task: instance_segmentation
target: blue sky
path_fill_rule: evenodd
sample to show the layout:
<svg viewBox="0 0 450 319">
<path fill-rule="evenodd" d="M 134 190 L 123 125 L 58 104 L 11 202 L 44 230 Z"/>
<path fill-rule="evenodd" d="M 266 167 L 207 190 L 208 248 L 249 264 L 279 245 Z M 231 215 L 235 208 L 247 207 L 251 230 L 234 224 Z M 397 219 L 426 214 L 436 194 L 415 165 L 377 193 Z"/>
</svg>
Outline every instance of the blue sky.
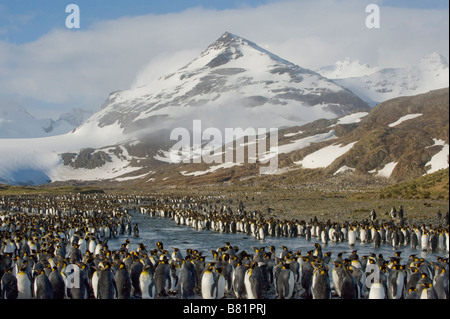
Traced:
<svg viewBox="0 0 450 319">
<path fill-rule="evenodd" d="M 193 59 L 227 30 L 248 39 L 283 58 L 303 67 L 314 69 L 346 58 L 383 67 L 403 67 L 417 63 L 420 58 L 435 51 L 441 53 L 448 61 L 449 49 L 449 2 L 445 0 L 214 0 L 103 0 L 0 0 L 0 106 L 21 105 L 38 118 L 57 118 L 62 113 L 78 107 L 96 112 L 112 91 L 128 89 L 139 83 L 148 83 L 153 79 L 181 67 Z M 66 6 L 71 3 L 78 4 L 81 15 L 81 27 L 78 31 L 65 28 Z M 376 3 L 380 6 L 381 29 L 369 29 L 365 27 L 366 4 Z"/>
<path fill-rule="evenodd" d="M 100 0 L 69 0 L 65 1 L 57 0 L 0 0 L 0 40 L 19 44 L 35 40 L 55 28 L 64 28 L 65 19 L 67 15 L 64 8 L 71 3 L 77 4 L 80 8 L 82 19 L 82 28 L 88 28 L 93 23 L 103 20 L 116 19 L 125 16 L 133 16 L 149 14 L 161 15 L 171 13 L 178 13 L 190 8 L 199 7 L 207 9 L 221 10 L 252 7 L 256 7 L 264 4 L 278 2 L 274 0 L 167 0 L 110 0 L 106 1 Z M 450 3 L 446 0 L 386 0 L 382 1 L 372 1 L 383 6 L 403 8 L 432 9 L 448 9 Z"/>
<path fill-rule="evenodd" d="M 42 35 L 54 28 L 63 28 L 67 14 L 65 11 L 66 6 L 71 3 L 79 5 L 82 18 L 82 27 L 87 28 L 93 23 L 103 20 L 116 19 L 125 16 L 133 16 L 151 14 L 161 15 L 171 13 L 178 13 L 190 8 L 199 7 L 207 9 L 223 10 L 230 9 L 248 7 L 252 7 L 274 1 L 250 0 L 165 0 L 133 0 L 129 1 L 123 0 L 69 0 L 65 1 L 57 0 L 13 0 L 3 1 L 0 1 L 0 40 L 8 41 L 20 44 L 26 42 L 35 40 Z"/>
</svg>

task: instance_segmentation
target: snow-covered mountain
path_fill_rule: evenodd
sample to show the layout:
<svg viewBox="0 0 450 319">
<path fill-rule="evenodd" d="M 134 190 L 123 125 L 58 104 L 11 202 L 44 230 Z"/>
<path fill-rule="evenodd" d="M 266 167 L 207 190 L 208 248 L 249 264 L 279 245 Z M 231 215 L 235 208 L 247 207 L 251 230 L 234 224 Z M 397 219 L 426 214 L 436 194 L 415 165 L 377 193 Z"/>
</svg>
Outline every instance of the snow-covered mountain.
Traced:
<svg viewBox="0 0 450 319">
<path fill-rule="evenodd" d="M 390 89 L 374 91 L 384 98 L 401 96 L 410 91 L 398 89 L 405 77 L 407 84 L 415 83 L 422 89 L 426 83 L 437 86 L 448 68 L 434 54 L 414 68 L 376 70 L 357 62 L 345 61 L 327 71 L 338 76 L 353 75 L 353 77 L 330 80 L 318 73 L 293 64 L 261 48 L 254 43 L 226 32 L 195 59 L 175 72 L 159 78 L 146 85 L 127 90 L 111 93 L 100 110 L 71 132 L 62 135 L 30 139 L 2 139 L 0 145 L 0 182 L 11 184 L 38 184 L 53 181 L 81 180 L 86 181 L 110 180 L 114 182 L 141 180 L 149 182 L 171 180 L 175 182 L 184 177 L 206 176 L 236 168 L 240 164 L 228 163 L 214 165 L 172 164 L 168 158 L 169 149 L 175 142 L 170 140 L 170 129 L 180 126 L 191 131 L 193 120 L 202 120 L 202 128 L 214 127 L 219 129 L 230 128 L 295 128 L 283 136 L 289 140 L 280 139 L 279 153 L 284 162 L 299 167 L 313 167 L 321 161 L 337 170 L 357 167 L 354 162 L 336 167 L 336 154 L 343 156 L 359 144 L 356 137 L 348 141 L 336 139 L 372 111 L 363 99 L 370 102 L 377 101 L 370 91 L 384 85 Z M 315 124 L 309 129 L 309 123 L 316 123 L 320 118 L 327 122 L 322 131 L 317 131 Z M 81 116 L 65 114 L 60 120 L 75 123 Z M 326 143 L 324 151 L 308 157 L 308 153 L 315 154 L 317 143 Z M 401 114 L 394 114 L 392 123 L 402 118 Z M 416 78 L 410 75 L 417 68 L 419 73 Z M 57 125 L 56 121 L 46 126 L 55 129 Z M 350 81 L 348 90 L 342 81 Z M 295 162 L 289 159 L 294 153 L 296 157 Z M 440 144 L 443 137 L 435 135 Z M 358 80 L 366 83 L 357 85 Z"/>
<path fill-rule="evenodd" d="M 327 78 L 333 80 L 354 77 L 360 77 L 369 75 L 379 71 L 379 67 L 372 67 L 367 64 L 363 64 L 358 60 L 353 61 L 348 57 L 341 61 L 337 61 L 335 64 L 319 68 L 316 72 Z"/>
<path fill-rule="evenodd" d="M 313 71 L 295 65 L 263 49 L 250 41 L 226 32 L 195 59 L 174 73 L 162 77 L 144 86 L 124 91 L 112 93 L 104 104 L 101 111 L 96 114 L 88 121 L 96 121 L 100 127 L 118 123 L 125 133 L 133 132 L 144 129 L 155 130 L 168 127 L 185 126 L 193 119 L 201 119 L 205 125 L 221 128 L 226 127 L 277 127 L 303 124 L 319 118 L 332 118 L 357 110 L 367 109 L 368 105 L 351 92 Z"/>
<path fill-rule="evenodd" d="M 371 105 L 377 104 L 387 100 L 401 96 L 410 96 L 425 93 L 437 89 L 449 87 L 449 67 L 448 63 L 443 56 L 436 52 L 422 58 L 417 64 L 403 68 L 385 68 L 381 69 L 362 64 L 357 61 L 351 62 L 348 58 L 343 62 L 339 62 L 332 66 L 324 67 L 317 71 L 337 83 L 349 89 Z"/>
<path fill-rule="evenodd" d="M 50 118 L 46 119 L 38 119 L 27 111 L 24 107 L 16 103 L 0 103 L 0 139 L 9 138 L 35 138 L 52 136 L 64 134 L 71 131 L 81 125 L 93 113 L 80 109 L 74 109 L 61 115 L 58 119 L 54 120 Z"/>
</svg>

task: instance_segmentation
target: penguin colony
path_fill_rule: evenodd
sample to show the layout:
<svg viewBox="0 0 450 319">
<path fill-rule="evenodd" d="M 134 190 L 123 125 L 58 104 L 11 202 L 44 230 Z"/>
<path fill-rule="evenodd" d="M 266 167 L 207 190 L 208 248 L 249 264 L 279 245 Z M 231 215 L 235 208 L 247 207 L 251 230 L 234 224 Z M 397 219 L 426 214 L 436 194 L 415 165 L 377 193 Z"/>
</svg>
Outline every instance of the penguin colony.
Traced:
<svg viewBox="0 0 450 319">
<path fill-rule="evenodd" d="M 377 232 L 386 231 L 379 239 L 380 243 L 401 246 L 419 232 L 421 236 L 415 248 L 448 253 L 448 232 L 427 226 L 397 228 L 393 225 L 343 223 L 295 222 L 281 221 L 273 234 L 269 231 L 270 220 L 266 222 L 259 213 L 246 214 L 243 209 L 236 214 L 226 211 L 212 213 L 201 209 L 207 206 L 194 200 L 159 198 L 143 198 L 134 196 L 93 194 L 92 195 L 20 196 L 2 197 L 0 204 L 0 299 L 71 299 L 188 298 L 219 299 L 223 298 L 256 299 L 267 298 L 326 299 L 333 298 L 448 299 L 449 267 L 448 258 L 436 256 L 436 260 L 426 260 L 415 255 L 403 258 L 400 250 L 387 260 L 381 255 L 358 256 L 357 249 L 350 254 L 343 252 L 334 257 L 331 253 L 322 251 L 324 231 L 331 235 L 328 240 L 349 240 L 365 240 L 373 242 Z M 140 244 L 136 250 L 131 250 L 129 238 L 125 240 L 118 250 L 108 249 L 108 240 L 122 235 L 139 237 L 138 226 L 132 227 L 130 215 L 125 208 L 131 205 L 140 206 L 140 213 L 156 217 L 172 218 L 178 223 L 204 229 L 233 232 L 248 231 L 256 236 L 308 236 L 319 239 L 309 251 L 291 250 L 286 247 L 254 247 L 248 252 L 226 243 L 205 255 L 194 248 L 183 252 L 173 247 L 168 251 L 163 242 L 158 242 L 152 249 Z M 397 242 L 395 234 L 410 230 L 410 234 Z M 437 247 L 430 238 L 433 234 L 438 234 Z M 423 233 L 429 235 L 427 243 L 424 247 Z M 239 226 L 239 218 L 250 221 L 244 223 Z M 251 224 L 260 225 L 253 233 Z M 445 237 L 441 245 L 441 232 Z M 296 227 L 280 227 L 292 224 Z M 361 230 L 367 228 L 366 235 Z"/>
</svg>

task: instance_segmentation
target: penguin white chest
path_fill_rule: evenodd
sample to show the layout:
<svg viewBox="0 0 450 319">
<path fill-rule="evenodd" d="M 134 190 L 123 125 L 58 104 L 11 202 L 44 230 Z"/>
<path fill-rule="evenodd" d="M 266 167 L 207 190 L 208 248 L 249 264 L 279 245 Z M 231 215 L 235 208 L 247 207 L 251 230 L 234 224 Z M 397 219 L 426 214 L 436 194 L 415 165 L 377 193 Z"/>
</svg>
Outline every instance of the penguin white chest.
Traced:
<svg viewBox="0 0 450 319">
<path fill-rule="evenodd" d="M 429 239 L 427 234 L 423 234 L 421 240 L 421 244 L 422 250 L 427 250 L 428 248 L 428 243 Z"/>
<path fill-rule="evenodd" d="M 256 299 L 258 298 L 254 295 L 251 282 L 250 279 L 251 274 L 251 270 L 247 270 L 246 274 L 245 272 L 244 283 L 246 290 L 248 299 Z"/>
<path fill-rule="evenodd" d="M 152 276 L 147 272 L 142 272 L 139 278 L 139 282 L 142 294 L 142 299 L 153 299 L 155 295 L 155 287 Z"/>
<path fill-rule="evenodd" d="M 17 274 L 17 281 L 18 295 L 17 299 L 31 299 L 32 295 L 31 282 L 27 274 L 23 272 L 21 272 Z"/>
<path fill-rule="evenodd" d="M 385 297 L 385 291 L 383 286 L 382 283 L 376 282 L 374 283 L 373 283 L 370 289 L 369 298 L 370 299 L 384 299 Z"/>
<path fill-rule="evenodd" d="M 217 287 L 213 287 L 215 286 L 214 276 L 212 272 L 207 271 L 203 274 L 201 284 L 201 291 L 203 299 L 215 299 Z"/>
</svg>

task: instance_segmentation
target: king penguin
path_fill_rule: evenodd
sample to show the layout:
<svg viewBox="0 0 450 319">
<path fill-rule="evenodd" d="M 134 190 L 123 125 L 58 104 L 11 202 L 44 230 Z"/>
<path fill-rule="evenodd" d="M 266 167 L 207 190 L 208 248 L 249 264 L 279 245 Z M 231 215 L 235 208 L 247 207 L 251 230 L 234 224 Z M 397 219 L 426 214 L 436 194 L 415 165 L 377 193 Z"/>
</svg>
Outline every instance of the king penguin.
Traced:
<svg viewBox="0 0 450 319">
<path fill-rule="evenodd" d="M 405 278 L 402 267 L 401 265 L 395 264 L 394 266 L 393 264 L 391 271 L 389 272 L 388 279 L 388 295 L 389 299 L 401 299 L 405 297 Z"/>
<path fill-rule="evenodd" d="M 51 284 L 44 270 L 41 270 L 40 274 L 35 278 L 34 285 L 34 294 L 36 299 L 53 299 L 53 292 Z"/>
<path fill-rule="evenodd" d="M 203 272 L 201 280 L 201 294 L 203 299 L 216 299 L 217 295 L 217 281 L 213 266 L 208 266 L 208 268 Z"/>
<path fill-rule="evenodd" d="M 313 273 L 314 270 L 309 258 L 309 257 L 304 256 L 306 257 L 302 257 L 303 262 L 301 263 L 300 270 L 300 281 L 301 285 L 304 290 L 303 297 L 307 299 L 309 299 L 312 297 L 311 292 L 312 281 Z"/>
<path fill-rule="evenodd" d="M 373 238 L 374 249 L 375 248 L 379 248 L 381 244 L 381 236 L 379 231 L 375 231 Z"/>
<path fill-rule="evenodd" d="M 329 277 L 328 272 L 322 264 L 318 264 L 314 263 L 314 270 L 312 282 L 312 299 L 331 299 L 331 294 L 330 281 Z"/>
<path fill-rule="evenodd" d="M 436 267 L 435 276 L 433 279 L 433 285 L 436 292 L 438 300 L 439 299 L 449 299 L 449 275 L 444 266 L 440 265 Z"/>
<path fill-rule="evenodd" d="M 233 290 L 235 295 L 237 299 L 243 299 L 247 297 L 246 292 L 244 280 L 245 278 L 245 274 L 248 268 L 248 266 L 244 265 L 239 261 L 233 273 Z"/>
<path fill-rule="evenodd" d="M 152 273 L 150 271 L 150 267 L 146 265 L 140 274 L 139 278 L 139 282 L 141 293 L 141 298 L 144 299 L 153 299 L 155 298 L 156 290 L 155 284 Z"/>
<path fill-rule="evenodd" d="M 220 299 L 224 298 L 225 292 L 226 281 L 223 272 L 223 267 L 216 267 L 215 269 L 216 273 L 217 283 L 217 294 L 216 299 Z"/>
<path fill-rule="evenodd" d="M 133 261 L 130 266 L 129 271 L 132 288 L 132 292 L 134 296 L 138 296 L 138 298 L 141 294 L 139 283 L 139 277 L 142 271 L 144 266 L 143 264 L 137 256 L 138 255 L 133 255 Z"/>
<path fill-rule="evenodd" d="M 419 296 L 416 288 L 415 287 L 411 287 L 408 292 L 405 298 L 406 299 L 420 299 L 420 296 Z"/>
<path fill-rule="evenodd" d="M 17 280 L 15 276 L 12 273 L 11 269 L 9 267 L 4 273 L 1 279 L 1 298 L 4 299 L 16 299 L 18 296 L 18 291 Z"/>
<path fill-rule="evenodd" d="M 424 282 L 420 284 L 419 285 L 418 290 L 418 294 L 420 297 L 420 299 L 438 299 L 438 297 L 432 283 L 428 282 Z"/>
<path fill-rule="evenodd" d="M 351 267 L 349 265 L 345 265 L 347 266 L 344 266 L 344 270 L 345 276 L 342 283 L 341 290 L 342 299 L 358 299 L 360 293 L 358 287 L 359 287 L 356 278 L 352 275 L 351 271 Z"/>
<path fill-rule="evenodd" d="M 58 270 L 56 266 L 54 266 L 49 276 L 49 280 L 51 284 L 53 292 L 53 298 L 56 299 L 64 299 L 65 295 L 66 295 L 65 288 L 65 282 L 63 277 L 59 271 Z"/>
<path fill-rule="evenodd" d="M 85 264 L 81 263 L 78 267 L 78 275 L 75 271 L 72 275 L 78 277 L 73 279 L 77 281 L 78 284 L 66 282 L 70 285 L 69 290 L 69 294 L 72 299 L 88 299 L 91 292 L 91 287 L 89 283 L 89 278 L 88 271 Z M 70 279 L 69 275 L 67 278 Z"/>
<path fill-rule="evenodd" d="M 294 291 L 295 285 L 294 275 L 289 266 L 290 265 L 285 263 L 281 267 L 280 271 L 276 279 L 277 298 L 280 299 L 291 299 L 294 295 L 295 289 Z"/>
<path fill-rule="evenodd" d="M 31 279 L 29 275 L 25 270 L 26 269 L 26 265 L 24 265 L 16 276 L 17 281 L 18 293 L 18 298 L 16 299 L 31 299 L 32 297 L 32 284 Z"/>
<path fill-rule="evenodd" d="M 118 268 L 114 275 L 114 279 L 117 289 L 117 298 L 120 299 L 130 299 L 131 295 L 131 278 L 129 273 L 124 263 L 120 262 L 119 269 Z"/>
<path fill-rule="evenodd" d="M 345 276 L 345 272 L 342 264 L 339 260 L 334 262 L 334 267 L 332 270 L 332 279 L 334 287 L 336 294 L 340 297 L 342 297 L 341 289 L 343 280 Z"/>
<path fill-rule="evenodd" d="M 195 265 L 192 262 L 190 256 L 187 256 L 182 262 L 180 273 L 180 282 L 181 298 L 184 299 L 192 298 L 194 295 L 194 290 L 197 282 L 196 277 Z"/>
<path fill-rule="evenodd" d="M 261 299 L 262 297 L 264 285 L 263 280 L 263 276 L 261 272 L 261 270 L 256 263 L 252 263 L 250 267 L 246 272 L 244 281 L 247 293 L 247 299 Z"/>
<path fill-rule="evenodd" d="M 115 285 L 114 278 L 114 276 L 111 270 L 110 263 L 106 262 L 103 269 L 100 271 L 98 279 L 98 299 L 115 299 L 117 295 L 117 289 Z"/>
<path fill-rule="evenodd" d="M 167 260 L 166 256 L 162 257 L 155 269 L 154 278 L 155 283 L 156 293 L 159 296 L 167 296 L 168 293 L 171 286 L 171 282 L 170 267 L 167 261 Z"/>
</svg>

